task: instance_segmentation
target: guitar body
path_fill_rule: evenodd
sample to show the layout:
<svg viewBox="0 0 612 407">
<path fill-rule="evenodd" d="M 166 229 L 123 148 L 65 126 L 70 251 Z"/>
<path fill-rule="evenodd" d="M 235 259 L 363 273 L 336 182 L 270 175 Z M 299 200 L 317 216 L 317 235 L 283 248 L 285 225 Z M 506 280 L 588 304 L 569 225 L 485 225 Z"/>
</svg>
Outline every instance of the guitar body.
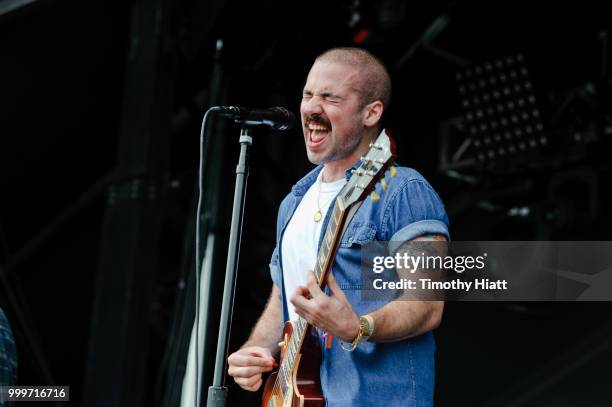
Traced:
<svg viewBox="0 0 612 407">
<path fill-rule="evenodd" d="M 292 371 L 282 376 L 288 376 L 287 390 L 284 395 L 281 389 L 281 382 L 284 378 L 278 376 L 288 352 L 288 346 L 281 347 L 281 361 L 279 371 L 272 373 L 267 379 L 263 394 L 262 407 L 323 407 L 325 403 L 321 390 L 319 378 L 319 373 L 321 358 L 321 351 L 319 343 L 312 336 L 307 334 L 304 338 L 300 351 L 296 356 Z M 294 326 L 292 322 L 287 322 L 284 327 L 283 334 L 283 343 L 287 345 L 290 343 Z"/>
</svg>

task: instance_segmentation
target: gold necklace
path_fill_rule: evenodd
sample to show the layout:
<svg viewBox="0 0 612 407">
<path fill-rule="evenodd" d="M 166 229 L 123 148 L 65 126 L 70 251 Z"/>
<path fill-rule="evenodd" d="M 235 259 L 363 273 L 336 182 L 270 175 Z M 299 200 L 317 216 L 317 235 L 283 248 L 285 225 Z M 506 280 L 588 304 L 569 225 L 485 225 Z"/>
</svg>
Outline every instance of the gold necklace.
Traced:
<svg viewBox="0 0 612 407">
<path fill-rule="evenodd" d="M 313 220 L 317 223 L 321 221 L 323 217 L 323 214 L 321 209 L 320 200 L 321 191 L 323 180 L 323 175 L 322 172 L 320 178 L 317 179 L 318 188 L 317 197 L 317 210 L 314 214 L 313 216 Z"/>
<path fill-rule="evenodd" d="M 322 214 L 320 204 L 319 202 L 320 200 L 322 173 L 321 176 L 317 181 L 318 186 L 317 199 L 317 210 L 314 214 L 313 217 L 314 221 L 318 223 L 322 218 Z"/>
</svg>

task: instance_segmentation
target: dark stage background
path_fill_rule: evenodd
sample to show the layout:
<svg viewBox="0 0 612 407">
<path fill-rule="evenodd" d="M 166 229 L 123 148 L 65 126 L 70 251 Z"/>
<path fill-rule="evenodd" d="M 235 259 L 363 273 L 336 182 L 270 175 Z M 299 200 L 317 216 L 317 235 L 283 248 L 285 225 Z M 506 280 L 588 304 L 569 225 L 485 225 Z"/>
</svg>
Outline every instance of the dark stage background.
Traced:
<svg viewBox="0 0 612 407">
<path fill-rule="evenodd" d="M 315 55 L 332 46 L 356 45 L 372 50 L 388 64 L 394 84 L 394 98 L 386 121 L 398 144 L 399 163 L 419 169 L 437 190 L 447 206 L 454 240 L 610 240 L 612 224 L 609 193 L 611 120 L 609 49 L 610 20 L 604 2 L 571 1 L 563 4 L 505 1 L 406 2 L 357 0 L 330 2 L 145 0 L 96 2 L 65 0 L 0 0 L 1 103 L 0 144 L 0 304 L 11 322 L 18 346 L 20 384 L 71 385 L 71 405 L 178 406 L 194 307 L 194 229 L 199 129 L 204 111 L 211 105 L 284 106 L 298 113 L 302 85 Z M 436 398 L 438 406 L 612 406 L 612 307 L 607 303 L 449 303 L 436 337 L 438 342 Z M 255 130 L 231 346 L 233 350 L 245 340 L 272 287 L 267 265 L 273 248 L 276 210 L 291 185 L 310 169 L 299 127 L 285 133 Z M 214 272 L 211 295 L 205 299 L 210 314 L 205 351 L 204 389 L 209 385 L 230 220 L 238 128 L 219 119 L 210 130 L 204 233 L 217 239 L 211 249 Z M 495 128 L 504 117 L 512 123 L 512 107 L 499 114 L 495 126 L 477 113 L 494 105 L 470 86 L 470 74 L 490 78 L 487 63 L 507 75 L 511 91 L 504 103 L 514 102 L 516 114 L 530 117 L 507 138 Z M 230 385 L 230 406 L 257 405 L 258 397 Z M 524 67 L 528 75 L 513 83 L 510 72 Z M 467 139 L 473 140 L 461 155 L 456 153 Z"/>
</svg>

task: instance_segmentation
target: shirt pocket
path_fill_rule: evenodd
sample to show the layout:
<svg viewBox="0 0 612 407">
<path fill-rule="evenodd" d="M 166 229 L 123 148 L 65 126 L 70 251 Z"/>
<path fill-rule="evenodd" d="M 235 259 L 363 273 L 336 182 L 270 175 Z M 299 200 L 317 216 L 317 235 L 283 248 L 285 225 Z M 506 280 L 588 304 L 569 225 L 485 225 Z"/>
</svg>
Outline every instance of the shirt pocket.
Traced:
<svg viewBox="0 0 612 407">
<path fill-rule="evenodd" d="M 375 240 L 377 231 L 376 226 L 372 223 L 360 223 L 351 223 L 345 232 L 340 242 L 340 247 L 343 248 L 359 247 L 364 245 Z"/>
<path fill-rule="evenodd" d="M 363 248 L 376 240 L 376 236 L 377 230 L 374 224 L 367 222 L 356 222 L 350 224 L 341 239 L 336 257 L 334 274 L 341 289 L 350 297 L 355 293 L 362 289 L 361 268 L 361 258 Z"/>
</svg>

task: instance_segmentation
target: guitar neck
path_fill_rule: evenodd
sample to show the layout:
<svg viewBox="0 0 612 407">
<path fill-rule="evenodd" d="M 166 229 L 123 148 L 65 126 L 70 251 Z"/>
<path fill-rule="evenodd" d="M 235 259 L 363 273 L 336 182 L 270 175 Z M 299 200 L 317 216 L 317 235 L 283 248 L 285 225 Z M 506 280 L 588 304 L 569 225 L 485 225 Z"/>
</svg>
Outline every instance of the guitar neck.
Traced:
<svg viewBox="0 0 612 407">
<path fill-rule="evenodd" d="M 348 210 L 341 204 L 341 200 L 337 199 L 318 252 L 314 273 L 320 287 L 325 288 L 327 281 L 327 277 L 331 269 L 339 243 L 345 229 L 345 225 L 349 224 L 352 217 L 359 207 L 361 203 L 354 205 Z M 288 352 L 279 370 L 281 378 L 285 372 L 291 372 L 297 355 L 300 351 L 304 337 L 309 327 L 309 323 L 301 316 L 294 323 L 293 332 L 287 348 Z"/>
<path fill-rule="evenodd" d="M 335 256 L 336 251 L 339 244 L 344 224 L 346 220 L 346 213 L 344 209 L 340 207 L 339 201 L 336 201 L 322 241 L 318 252 L 316 264 L 314 270 L 314 274 L 321 288 L 323 288 L 326 284 L 327 277 Z"/>
</svg>

